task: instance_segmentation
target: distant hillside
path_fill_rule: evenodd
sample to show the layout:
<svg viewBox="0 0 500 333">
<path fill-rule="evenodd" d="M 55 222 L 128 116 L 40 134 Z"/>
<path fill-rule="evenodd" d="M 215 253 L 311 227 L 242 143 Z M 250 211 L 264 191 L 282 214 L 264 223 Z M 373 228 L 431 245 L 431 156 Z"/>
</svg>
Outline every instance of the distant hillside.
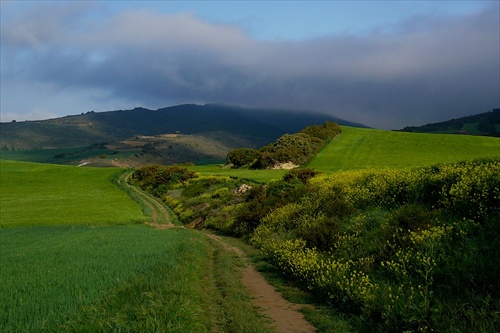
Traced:
<svg viewBox="0 0 500 333">
<path fill-rule="evenodd" d="M 328 146 L 318 153 L 308 166 L 322 172 L 327 173 L 344 170 L 353 170 L 371 168 L 411 168 L 442 163 L 451 163 L 481 158 L 500 158 L 500 138 L 480 136 L 420 133 L 410 133 L 382 130 L 357 128 L 344 126 L 341 134 L 331 141 Z"/>
<path fill-rule="evenodd" d="M 413 126 L 404 128 L 400 131 L 410 132 L 431 133 L 454 134 L 462 134 L 479 135 L 500 137 L 500 109 L 493 109 L 493 110 L 483 113 L 436 123 L 428 124 L 417 127 Z"/>
<path fill-rule="evenodd" d="M 335 121 L 342 125 L 366 127 L 360 124 L 350 122 L 325 114 L 298 112 L 282 110 L 250 109 L 214 104 L 200 105 L 188 104 L 152 110 L 141 108 L 136 109 L 102 112 L 88 112 L 84 114 L 39 121 L 31 121 L 4 123 L 0 123 L 0 146 L 19 149 L 71 147 L 89 145 L 97 143 L 108 143 L 115 142 L 140 135 L 148 136 L 171 133 L 194 134 L 213 133 L 218 132 L 227 134 L 231 137 L 237 137 L 239 142 L 244 142 L 246 146 L 257 147 L 273 141 L 285 133 L 296 132 L 309 125 L 321 124 L 327 121 Z"/>
</svg>

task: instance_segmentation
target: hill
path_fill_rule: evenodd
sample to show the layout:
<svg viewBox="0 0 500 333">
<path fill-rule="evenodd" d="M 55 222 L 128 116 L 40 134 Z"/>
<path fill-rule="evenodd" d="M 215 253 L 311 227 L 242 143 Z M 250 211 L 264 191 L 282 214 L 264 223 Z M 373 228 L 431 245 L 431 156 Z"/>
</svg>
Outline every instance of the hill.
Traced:
<svg viewBox="0 0 500 333">
<path fill-rule="evenodd" d="M 478 114 L 436 123 L 432 123 L 421 126 L 412 126 L 403 128 L 401 131 L 409 132 L 432 133 L 455 134 L 462 134 L 479 135 L 500 137 L 500 109 L 498 108 L 484 113 Z"/>
<path fill-rule="evenodd" d="M 249 109 L 232 106 L 212 104 L 202 105 L 187 104 L 153 110 L 142 108 L 102 112 L 91 111 L 83 114 L 39 121 L 0 123 L 0 144 L 3 159 L 9 159 L 64 164 L 74 164 L 87 163 L 99 166 L 135 166 L 152 163 L 170 164 L 190 162 L 203 163 L 223 160 L 229 151 L 236 148 L 247 147 L 257 148 L 272 142 L 284 134 L 297 132 L 307 126 L 332 121 L 345 125 L 365 127 L 364 125 L 350 122 L 326 114 L 270 109 Z"/>
<path fill-rule="evenodd" d="M 440 163 L 449 163 L 478 158 L 493 157 L 500 157 L 500 138 L 443 134 L 411 133 L 389 131 L 385 130 L 365 129 L 344 126 L 341 133 L 309 163 L 309 167 L 324 172 L 370 168 L 406 168 L 430 165 Z"/>
<path fill-rule="evenodd" d="M 39 121 L 0 123 L 1 147 L 29 149 L 36 148 L 70 147 L 81 146 L 105 142 L 115 142 L 140 135 L 147 136 L 171 133 L 180 133 L 188 135 L 210 133 L 227 133 L 231 136 L 247 142 L 248 146 L 260 146 L 271 142 L 286 132 L 296 132 L 309 125 L 332 121 L 345 125 L 366 127 L 362 125 L 350 122 L 325 114 L 266 109 L 249 109 L 231 106 L 213 104 L 201 105 L 187 104 L 153 110 L 142 108 L 102 112 L 91 111 L 83 114 Z"/>
</svg>

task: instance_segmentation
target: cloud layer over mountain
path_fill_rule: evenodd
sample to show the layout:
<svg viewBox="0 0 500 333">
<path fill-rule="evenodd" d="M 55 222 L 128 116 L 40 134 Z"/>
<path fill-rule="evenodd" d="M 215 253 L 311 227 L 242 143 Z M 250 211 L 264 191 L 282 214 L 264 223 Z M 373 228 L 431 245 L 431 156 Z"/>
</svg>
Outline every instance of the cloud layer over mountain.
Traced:
<svg viewBox="0 0 500 333">
<path fill-rule="evenodd" d="M 29 90 L 41 85 L 58 94 L 79 94 L 97 105 L 99 100 L 120 101 L 121 105 L 157 107 L 190 102 L 216 102 L 253 107 L 275 107 L 326 112 L 342 118 L 381 128 L 398 128 L 484 112 L 500 105 L 500 47 L 499 4 L 495 1 L 485 10 L 468 15 L 456 16 L 413 17 L 396 25 L 382 27 L 364 35 L 331 35 L 299 40 L 257 40 L 235 25 L 210 23 L 188 13 L 169 15 L 146 10 L 120 12 L 106 19 L 96 13 L 95 4 L 79 2 L 56 6 L 52 5 L 39 6 L 2 18 L 2 85 L 7 90 L 2 95 L 2 110 L 16 104 L 16 99 L 29 98 Z M 26 88 L 26 95 L 12 93 Z"/>
</svg>

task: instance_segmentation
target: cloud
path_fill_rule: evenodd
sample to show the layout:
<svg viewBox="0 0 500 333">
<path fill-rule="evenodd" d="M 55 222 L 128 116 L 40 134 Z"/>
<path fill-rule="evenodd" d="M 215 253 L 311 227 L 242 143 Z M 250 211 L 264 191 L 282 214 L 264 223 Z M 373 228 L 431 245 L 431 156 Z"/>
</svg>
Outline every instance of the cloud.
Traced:
<svg viewBox="0 0 500 333">
<path fill-rule="evenodd" d="M 380 128 L 399 128 L 487 111 L 500 105 L 500 66 L 498 2 L 483 11 L 465 16 L 429 17 L 414 17 L 389 28 L 375 30 L 363 36 L 352 35 L 334 36 L 291 41 L 287 40 L 264 41 L 252 39 L 239 26 L 206 22 L 188 13 L 166 15 L 144 10 L 121 12 L 111 17 L 95 14 L 96 6 L 70 3 L 63 6 L 45 7 L 10 17 L 2 23 L 2 85 L 8 84 L 10 79 L 44 82 L 69 93 L 82 89 L 99 90 L 100 97 L 149 105 L 165 106 L 185 102 L 220 102 L 255 107 L 277 107 L 320 111 Z"/>
</svg>

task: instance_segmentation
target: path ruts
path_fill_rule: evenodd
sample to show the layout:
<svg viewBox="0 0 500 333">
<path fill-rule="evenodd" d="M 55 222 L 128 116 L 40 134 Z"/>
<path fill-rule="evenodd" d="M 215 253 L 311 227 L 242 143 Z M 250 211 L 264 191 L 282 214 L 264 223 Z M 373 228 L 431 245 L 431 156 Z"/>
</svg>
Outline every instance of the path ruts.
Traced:
<svg viewBox="0 0 500 333">
<path fill-rule="evenodd" d="M 137 199 L 147 206 L 151 212 L 151 220 L 148 224 L 155 227 L 159 229 L 163 229 L 176 227 L 171 221 L 169 212 L 164 206 L 158 199 L 141 190 L 135 186 L 130 185 L 128 182 L 129 177 L 131 176 L 132 172 L 127 172 L 120 176 L 118 181 L 120 185 L 125 187 L 134 193 Z"/>
<path fill-rule="evenodd" d="M 263 309 L 264 313 L 268 315 L 272 320 L 274 329 L 279 333 L 313 333 L 317 331 L 312 325 L 305 320 L 304 316 L 299 310 L 305 306 L 292 303 L 283 298 L 265 279 L 249 262 L 242 250 L 225 242 L 217 235 L 206 233 L 208 237 L 220 243 L 227 251 L 232 251 L 249 264 L 242 270 L 242 282 L 253 295 L 253 303 L 257 306 Z"/>
<path fill-rule="evenodd" d="M 248 259 L 242 250 L 234 246 L 227 244 L 223 239 L 216 235 L 205 232 L 206 236 L 221 244 L 224 249 L 235 253 L 248 264 L 242 271 L 242 283 L 251 293 L 253 297 L 253 303 L 262 309 L 264 313 L 272 319 L 272 327 L 279 333 L 313 333 L 318 331 L 311 324 L 306 321 L 303 314 L 299 311 L 303 306 L 289 302 L 282 297 L 249 262 Z M 159 229 L 174 228 L 168 211 L 158 199 L 134 186 L 130 185 L 127 181 L 131 174 L 131 172 L 122 175 L 119 179 L 119 183 L 131 190 L 151 211 L 151 217 L 152 221 L 148 224 Z"/>
</svg>

